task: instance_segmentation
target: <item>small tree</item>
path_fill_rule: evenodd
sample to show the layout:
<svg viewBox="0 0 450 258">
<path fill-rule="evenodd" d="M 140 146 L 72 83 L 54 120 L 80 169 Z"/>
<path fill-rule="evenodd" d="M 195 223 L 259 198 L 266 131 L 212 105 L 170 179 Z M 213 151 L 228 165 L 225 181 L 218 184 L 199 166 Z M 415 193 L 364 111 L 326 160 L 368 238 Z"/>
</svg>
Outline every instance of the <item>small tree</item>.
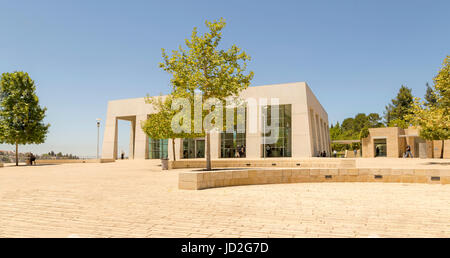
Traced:
<svg viewBox="0 0 450 258">
<path fill-rule="evenodd" d="M 432 89 L 432 93 L 430 93 L 436 100 L 434 104 L 430 104 L 430 101 L 425 102 L 418 98 L 415 99 L 413 107 L 413 114 L 407 117 L 416 125 L 420 127 L 420 134 L 422 138 L 429 140 L 442 140 L 441 157 L 439 158 L 443 158 L 444 150 L 444 141 L 450 139 L 450 60 L 450 56 L 447 56 L 444 61 L 441 69 L 438 74 L 434 79 L 434 86 Z"/>
<path fill-rule="evenodd" d="M 211 98 L 215 98 L 222 101 L 231 96 L 235 96 L 240 92 L 248 87 L 253 77 L 253 71 L 245 76 L 246 63 L 251 58 L 243 51 L 234 44 L 229 50 L 222 50 L 218 49 L 222 36 L 222 30 L 226 24 L 224 20 L 220 18 L 220 21 L 206 22 L 209 32 L 199 36 L 195 27 L 190 38 L 185 41 L 188 50 L 181 48 L 172 52 L 172 56 L 168 56 L 163 48 L 163 54 L 164 62 L 159 66 L 172 75 L 171 83 L 173 87 L 173 92 L 174 96 L 188 97 L 193 104 L 196 92 L 201 92 L 204 100 Z M 206 169 L 211 171 L 211 162 L 210 131 L 203 129 L 206 135 Z M 202 111 L 202 120 L 207 114 Z"/>
<path fill-rule="evenodd" d="M 3 73 L 0 82 L 0 142 L 4 143 L 16 145 L 16 166 L 18 166 L 19 157 L 18 156 L 18 145 L 31 144 L 40 144 L 44 142 L 50 125 L 42 123 L 45 117 L 46 107 L 42 108 L 39 104 L 39 100 L 35 92 L 36 89 L 34 81 L 30 78 L 28 74 L 20 71 L 21 72 Z"/>
<path fill-rule="evenodd" d="M 152 139 L 158 140 L 167 139 L 171 139 L 172 143 L 172 148 L 174 161 L 176 160 L 175 151 L 175 138 L 181 138 L 185 135 L 181 134 L 175 134 L 171 128 L 171 122 L 176 112 L 175 110 L 172 110 L 172 96 L 170 95 L 166 97 L 146 97 L 146 103 L 152 105 L 156 112 L 149 115 L 148 119 L 142 124 L 142 128 L 145 133 Z"/>
<path fill-rule="evenodd" d="M 390 104 L 386 105 L 385 116 L 386 126 L 395 126 L 403 128 L 407 128 L 410 123 L 406 117 L 412 113 L 412 107 L 414 100 L 411 89 L 403 85 L 402 85 L 396 97 L 397 98 L 392 99 Z"/>
</svg>

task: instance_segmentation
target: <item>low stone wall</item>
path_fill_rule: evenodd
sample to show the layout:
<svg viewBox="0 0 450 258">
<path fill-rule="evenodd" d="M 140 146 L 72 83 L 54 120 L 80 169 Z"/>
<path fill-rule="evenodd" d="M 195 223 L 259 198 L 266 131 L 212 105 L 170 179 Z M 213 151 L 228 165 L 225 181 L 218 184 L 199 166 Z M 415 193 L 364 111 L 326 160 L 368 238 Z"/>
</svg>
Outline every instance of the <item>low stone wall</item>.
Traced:
<svg viewBox="0 0 450 258">
<path fill-rule="evenodd" d="M 258 169 L 252 169 L 213 171 L 185 172 L 179 173 L 179 189 L 188 190 L 197 190 L 220 187 L 247 185 L 270 184 L 293 183 L 308 183 L 331 182 L 373 182 L 396 183 L 418 183 L 441 184 L 450 184 L 450 169 L 408 169 L 364 168 L 278 168 L 267 169 L 262 168 Z"/>
<path fill-rule="evenodd" d="M 114 160 L 112 159 L 94 159 L 84 160 L 80 160 L 72 159 L 74 160 L 66 159 L 57 159 L 53 160 L 36 160 L 36 164 L 43 165 L 60 164 L 79 163 L 107 163 L 114 162 Z"/>
<path fill-rule="evenodd" d="M 299 168 L 352 168 L 356 167 L 356 159 L 346 159 L 324 158 L 319 158 L 317 159 L 311 158 L 309 159 L 300 160 L 284 159 L 259 159 L 255 160 L 239 159 L 226 159 L 212 160 L 212 168 L 243 168 L 247 167 L 250 168 L 281 167 L 290 168 L 294 167 Z M 187 160 L 169 161 L 169 169 L 198 168 L 206 168 L 206 161 L 197 159 L 195 160 Z"/>
</svg>

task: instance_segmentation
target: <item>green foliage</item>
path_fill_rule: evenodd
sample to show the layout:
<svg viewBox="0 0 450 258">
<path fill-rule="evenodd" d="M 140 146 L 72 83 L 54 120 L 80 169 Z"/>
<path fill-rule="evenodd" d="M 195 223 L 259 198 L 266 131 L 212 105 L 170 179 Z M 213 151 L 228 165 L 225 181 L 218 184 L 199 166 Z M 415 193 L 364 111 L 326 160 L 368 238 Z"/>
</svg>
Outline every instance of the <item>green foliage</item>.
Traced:
<svg viewBox="0 0 450 258">
<path fill-rule="evenodd" d="M 174 142 L 176 138 L 198 137 L 200 135 L 188 134 L 182 134 L 184 133 L 177 134 L 172 130 L 171 125 L 171 121 L 178 110 L 172 110 L 172 106 L 173 98 L 171 94 L 165 97 L 161 96 L 157 97 L 151 97 L 147 96 L 146 103 L 152 105 L 156 112 L 149 115 L 147 120 L 143 121 L 141 125 L 143 130 L 150 138 L 155 140 L 170 139 L 172 140 L 173 152 L 173 156 L 175 161 L 175 153 Z"/>
<path fill-rule="evenodd" d="M 218 49 L 222 36 L 222 29 L 226 26 L 225 20 L 221 19 L 218 21 L 210 22 L 206 20 L 206 25 L 210 31 L 203 35 L 199 36 L 195 27 L 190 38 L 185 40 L 187 49 L 185 50 L 180 45 L 179 50 L 172 51 L 172 56 L 168 56 L 163 48 L 162 53 L 164 62 L 160 63 L 160 67 L 172 75 L 171 83 L 173 87 L 173 92 L 176 97 L 186 97 L 193 98 L 195 92 L 200 91 L 203 95 L 203 100 L 212 97 L 222 100 L 230 96 L 237 95 L 241 90 L 245 89 L 249 86 L 254 74 L 250 72 L 246 75 L 244 74 L 250 57 L 236 45 L 227 50 Z"/>
<path fill-rule="evenodd" d="M 368 137 L 369 136 L 369 132 L 368 128 L 369 129 L 368 127 L 363 127 L 365 128 L 361 129 L 359 137 L 359 139 L 363 139 Z"/>
<path fill-rule="evenodd" d="M 146 104 L 152 104 L 154 109 L 156 110 L 156 113 L 150 114 L 147 119 L 142 125 L 143 130 L 150 138 L 158 140 L 159 139 L 171 139 L 176 137 L 171 129 L 171 121 L 175 113 L 171 108 L 172 102 L 172 98 L 169 94 L 164 100 L 160 95 L 160 97 L 146 98 Z"/>
<path fill-rule="evenodd" d="M 406 119 L 407 116 L 405 116 L 405 119 L 395 119 L 390 121 L 388 125 L 388 127 L 399 127 L 405 129 L 411 126 L 411 123 L 409 118 L 407 122 Z"/>
<path fill-rule="evenodd" d="M 432 89 L 428 83 L 426 83 L 426 89 L 427 87 L 426 93 L 424 99 L 425 97 L 425 105 L 428 106 L 432 106 L 436 104 L 437 102 L 437 98 L 435 93 L 434 92 L 433 87 Z"/>
<path fill-rule="evenodd" d="M 450 130 L 449 132 L 450 124 L 450 56 L 447 56 L 444 61 L 441 69 L 434 79 L 434 87 L 430 88 L 435 99 L 435 103 L 431 106 L 429 101 L 425 102 L 416 97 L 413 107 L 413 113 L 408 118 L 416 125 L 420 127 L 420 133 L 423 138 L 430 140 L 446 140 L 450 138 Z"/>
<path fill-rule="evenodd" d="M 348 118 L 343 121 L 341 126 L 338 121 L 338 123 L 330 128 L 330 136 L 332 141 L 339 140 L 358 140 L 364 138 L 368 136 L 368 128 L 372 128 L 383 127 L 382 119 L 378 113 L 372 113 L 368 115 L 363 113 L 359 113 L 353 118 Z M 343 144 L 332 143 L 333 150 L 341 151 L 346 149 L 355 148 L 360 148 L 360 144 L 356 143 L 351 145 Z"/>
<path fill-rule="evenodd" d="M 224 19 L 212 22 L 206 21 L 206 26 L 210 30 L 202 35 L 198 35 L 197 28 L 194 28 L 190 39 L 186 39 L 185 42 L 187 49 L 184 49 L 180 46 L 178 50 L 173 51 L 170 57 L 163 48 L 162 53 L 164 62 L 160 63 L 160 67 L 172 75 L 171 82 L 173 89 L 172 96 L 188 98 L 193 106 L 195 94 L 200 92 L 203 96 L 204 101 L 210 98 L 216 98 L 224 102 L 229 96 L 237 96 L 239 92 L 245 89 L 249 86 L 254 75 L 253 72 L 245 73 L 250 56 L 235 45 L 231 46 L 228 50 L 219 49 L 219 45 L 222 38 L 222 31 L 226 24 Z M 209 132 L 205 132 L 207 137 L 206 146 L 207 169 L 211 169 Z M 203 111 L 202 119 L 208 114 Z"/>
<path fill-rule="evenodd" d="M 23 72 L 16 72 L 12 73 L 3 73 L 0 83 L 0 126 L 1 130 L 0 138 L 0 142 L 10 144 L 39 144 L 44 142 L 49 128 L 49 124 L 44 124 L 43 120 L 45 116 L 46 108 L 39 107 L 39 100 L 35 93 L 35 84 L 28 74 Z"/>
<path fill-rule="evenodd" d="M 412 121 L 412 123 L 420 128 L 420 136 L 425 139 L 432 140 L 442 140 L 442 145 L 444 140 L 450 139 L 450 60 L 450 56 L 447 56 L 444 61 L 441 69 L 434 79 L 434 87 L 432 88 L 432 95 L 436 98 L 436 102 L 431 106 L 429 101 L 425 102 L 418 98 L 415 99 L 412 114 L 407 117 Z M 443 149 L 442 147 L 441 158 L 443 157 Z"/>
<path fill-rule="evenodd" d="M 412 114 L 412 110 L 413 100 L 412 90 L 403 85 L 402 85 L 396 97 L 397 98 L 392 99 L 390 104 L 385 107 L 385 121 L 387 126 L 392 127 L 398 126 L 399 127 L 405 128 L 409 127 L 410 123 L 407 119 L 408 115 Z"/>
<path fill-rule="evenodd" d="M 438 74 L 434 79 L 435 89 L 435 95 L 437 95 L 437 102 L 440 107 L 446 110 L 445 114 L 448 114 L 450 106 L 450 56 L 447 56 L 444 61 L 441 69 Z"/>
</svg>

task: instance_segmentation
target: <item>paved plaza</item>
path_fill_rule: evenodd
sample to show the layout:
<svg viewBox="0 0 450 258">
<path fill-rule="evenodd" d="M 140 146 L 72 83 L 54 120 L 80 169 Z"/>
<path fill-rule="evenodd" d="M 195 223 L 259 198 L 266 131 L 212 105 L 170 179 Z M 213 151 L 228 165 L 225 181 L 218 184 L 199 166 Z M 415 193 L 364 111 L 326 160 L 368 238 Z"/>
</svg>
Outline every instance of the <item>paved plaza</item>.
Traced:
<svg viewBox="0 0 450 258">
<path fill-rule="evenodd" d="M 120 161 L 115 163 L 97 164 L 73 164 L 11 167 L 0 168 L 0 237 L 364 237 L 450 237 L 450 185 L 367 183 L 315 183 L 241 186 L 194 191 L 178 190 L 178 170 L 161 172 L 158 161 Z M 440 167 L 449 164 L 429 164 Z"/>
</svg>

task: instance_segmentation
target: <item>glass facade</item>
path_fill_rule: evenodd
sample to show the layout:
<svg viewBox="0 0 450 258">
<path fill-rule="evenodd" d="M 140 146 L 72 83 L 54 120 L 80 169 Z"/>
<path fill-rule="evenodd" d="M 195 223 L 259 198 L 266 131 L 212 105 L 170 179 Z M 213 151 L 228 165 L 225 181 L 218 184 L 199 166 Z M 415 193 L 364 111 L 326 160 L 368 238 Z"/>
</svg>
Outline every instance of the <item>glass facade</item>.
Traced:
<svg viewBox="0 0 450 258">
<path fill-rule="evenodd" d="M 261 157 L 292 157 L 292 135 L 291 112 L 291 104 L 286 105 L 279 105 L 279 114 L 278 118 L 279 130 L 279 134 L 277 140 L 274 144 L 265 144 L 264 141 L 261 145 Z M 271 109 L 272 111 L 272 106 L 266 106 L 267 110 L 267 124 L 271 125 L 274 121 L 275 117 L 272 118 Z M 267 129 L 266 137 L 271 137 L 271 132 Z M 264 128 L 268 128 L 263 123 L 263 131 L 262 136 L 264 140 Z M 264 117 L 264 110 L 263 115 Z"/>
<path fill-rule="evenodd" d="M 237 128 L 238 128 L 237 124 L 234 125 L 234 132 L 230 133 L 226 132 L 222 132 L 220 135 L 221 149 L 221 158 L 246 158 L 246 134 L 245 130 L 246 120 L 246 112 L 245 114 L 243 125 L 244 132 L 238 132 Z M 237 110 L 235 107 L 234 111 L 235 119 L 237 116 Z"/>
<path fill-rule="evenodd" d="M 225 133 L 221 133 L 221 158 L 245 158 L 246 156 L 246 134 L 244 133 L 227 133 L 223 132 Z"/>
<path fill-rule="evenodd" d="M 149 138 L 149 159 L 155 159 L 168 158 L 168 141 L 167 139 L 161 140 L 157 140 Z"/>
<path fill-rule="evenodd" d="M 183 147 L 182 158 L 185 159 L 204 158 L 205 156 L 205 140 L 203 139 L 194 139 L 188 138 L 190 139 L 183 139 Z"/>
</svg>

